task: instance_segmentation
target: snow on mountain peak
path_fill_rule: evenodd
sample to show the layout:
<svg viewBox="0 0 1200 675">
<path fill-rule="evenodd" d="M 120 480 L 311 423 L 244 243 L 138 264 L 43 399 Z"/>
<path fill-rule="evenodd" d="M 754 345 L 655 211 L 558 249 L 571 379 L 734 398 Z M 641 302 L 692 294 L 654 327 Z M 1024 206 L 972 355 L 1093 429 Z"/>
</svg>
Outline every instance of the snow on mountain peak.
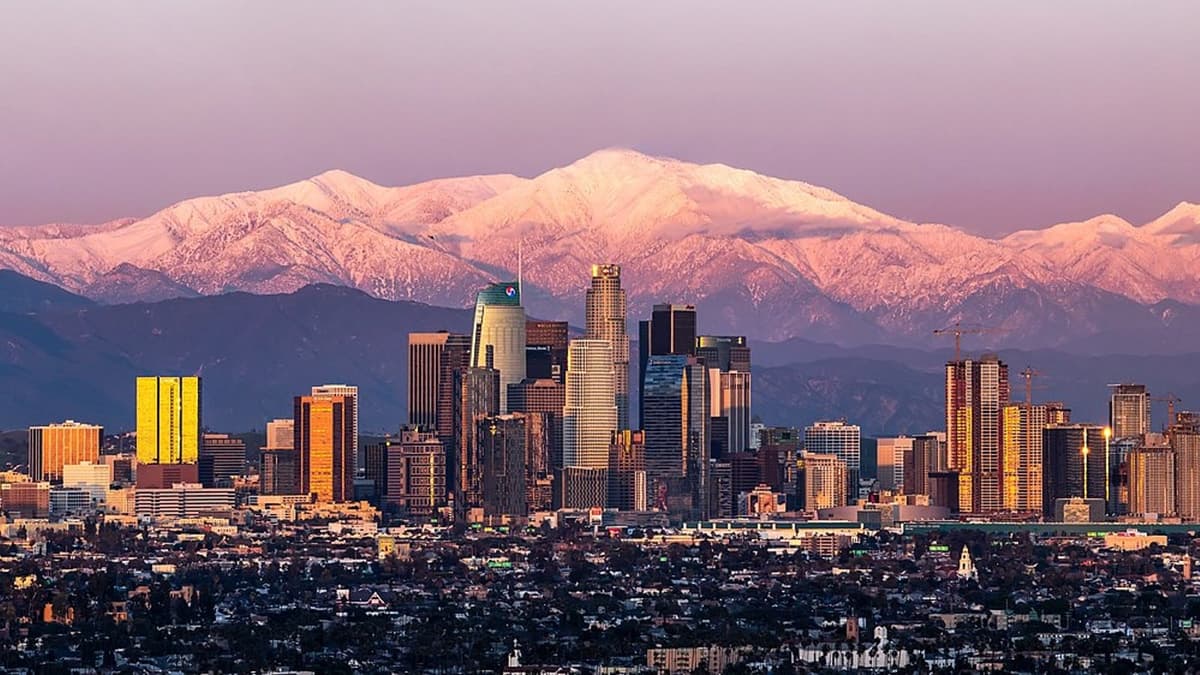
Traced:
<svg viewBox="0 0 1200 675">
<path fill-rule="evenodd" d="M 316 282 L 345 284 L 388 299 L 410 299 L 445 305 L 467 305 L 479 285 L 516 267 L 518 241 L 524 243 L 526 279 L 548 306 L 535 308 L 545 316 L 575 319 L 590 262 L 611 261 L 626 265 L 631 317 L 654 301 L 737 302 L 720 309 L 726 319 L 741 312 L 772 325 L 773 338 L 862 321 L 880 329 L 921 334 L 961 313 L 1004 311 L 1014 302 L 1061 303 L 1067 312 L 1081 293 L 1106 292 L 1148 304 L 1165 298 L 1200 303 L 1200 206 L 1185 202 L 1141 228 L 1111 214 L 988 240 L 947 226 L 909 223 L 865 206 L 825 188 L 717 163 L 701 164 L 608 147 L 529 179 L 506 174 L 446 178 L 398 187 L 383 186 L 338 168 L 272 189 L 189 199 L 144 218 L 80 228 L 27 228 L 0 239 L 0 264 L 97 297 L 124 297 L 125 293 L 241 290 L 278 293 Z"/>
</svg>

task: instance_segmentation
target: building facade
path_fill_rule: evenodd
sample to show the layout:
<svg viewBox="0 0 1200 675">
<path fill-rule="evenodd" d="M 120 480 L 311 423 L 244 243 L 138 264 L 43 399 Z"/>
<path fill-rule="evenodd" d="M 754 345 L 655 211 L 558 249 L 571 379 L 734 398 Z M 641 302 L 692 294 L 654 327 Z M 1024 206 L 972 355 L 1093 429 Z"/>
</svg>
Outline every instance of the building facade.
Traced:
<svg viewBox="0 0 1200 675">
<path fill-rule="evenodd" d="M 498 371 L 500 380 L 499 391 L 501 411 L 507 411 L 507 386 L 525 380 L 526 353 L 526 317 L 521 301 L 520 284 L 514 281 L 490 285 L 479 292 L 476 303 L 471 341 L 470 364 L 474 368 L 491 367 Z"/>
<path fill-rule="evenodd" d="M 567 378 L 563 411 L 563 467 L 607 469 L 611 436 L 617 429 L 617 410 L 614 386 L 613 359 L 609 341 L 584 339 L 571 341 L 569 345 Z"/>
<path fill-rule="evenodd" d="M 1011 403 L 1002 408 L 1001 440 L 1003 505 L 1005 510 L 1043 512 L 1043 473 L 1044 469 L 1043 430 L 1049 425 L 1061 425 L 1070 422 L 1070 410 L 1058 403 L 1036 404 L 1038 405 Z"/>
<path fill-rule="evenodd" d="M 1110 396 L 1110 426 L 1114 439 L 1140 439 L 1151 430 L 1151 397 L 1144 384 L 1120 384 L 1112 386 Z"/>
<path fill-rule="evenodd" d="M 979 360 L 966 359 L 948 362 L 945 369 L 946 413 L 946 426 L 949 469 L 958 473 L 960 481 L 959 495 L 961 512 L 975 513 L 1004 510 L 1000 442 L 1000 409 L 1010 401 L 1009 368 L 994 355 L 985 355 Z"/>
<path fill-rule="evenodd" d="M 1053 518 L 1056 500 L 1074 498 L 1107 500 L 1109 484 L 1108 465 L 1106 454 L 1107 438 L 1103 427 L 1083 424 L 1058 424 L 1046 426 L 1043 431 L 1042 510 L 1047 519 Z"/>
<path fill-rule="evenodd" d="M 803 474 L 803 510 L 810 511 L 845 506 L 847 502 L 848 473 L 845 461 L 833 454 L 814 453 L 804 450 L 800 462 Z"/>
<path fill-rule="evenodd" d="M 103 437 L 103 427 L 68 420 L 63 423 L 30 427 L 28 431 L 29 471 L 31 478 L 36 481 L 59 481 L 63 479 L 63 467 L 67 465 L 99 461 L 100 448 Z"/>
<path fill-rule="evenodd" d="M 312 395 L 294 397 L 294 445 L 298 454 L 298 469 L 301 494 L 311 494 L 319 502 L 344 502 L 353 500 L 354 466 L 353 462 L 355 397 L 351 395 Z"/>
<path fill-rule="evenodd" d="M 586 339 L 603 341 L 609 344 L 611 356 L 614 384 L 614 393 L 617 410 L 617 429 L 629 429 L 629 339 L 626 327 L 627 309 L 625 292 L 621 286 L 621 266 L 613 264 L 596 264 L 591 266 L 591 285 L 586 294 Z"/>
<path fill-rule="evenodd" d="M 409 425 L 415 425 L 425 429 L 435 429 L 438 424 L 438 410 L 440 398 L 442 377 L 443 353 L 448 343 L 455 341 L 467 342 L 467 337 L 444 331 L 428 333 L 408 333 L 408 362 L 407 417 Z"/>
<path fill-rule="evenodd" d="M 859 426 L 840 421 L 818 421 L 804 429 L 804 449 L 806 453 L 835 456 L 844 463 L 847 483 L 846 492 L 847 499 L 857 498 L 858 485 L 861 474 L 861 430 Z"/>
<path fill-rule="evenodd" d="M 1154 516 L 1175 516 L 1177 505 L 1175 489 L 1176 485 L 1175 452 L 1168 447 L 1146 447 L 1142 446 L 1132 451 L 1127 455 L 1129 488 L 1129 511 L 1131 515 L 1143 517 Z"/>
<path fill-rule="evenodd" d="M 642 430 L 617 430 L 611 436 L 608 467 L 608 507 L 626 511 L 645 511 L 648 506 L 648 491 L 645 466 L 645 435 Z"/>
<path fill-rule="evenodd" d="M 198 464 L 198 474 L 200 483 L 205 487 L 231 487 L 234 477 L 242 476 L 245 472 L 246 460 L 246 446 L 244 440 L 224 434 L 211 434 L 205 433 L 203 437 Z"/>
<path fill-rule="evenodd" d="M 694 305 L 660 304 L 653 306 L 651 319 L 639 321 L 639 392 L 645 392 L 650 356 L 695 356 L 697 328 L 696 310 Z M 639 426 L 645 430 L 644 400 L 639 404 Z"/>
<path fill-rule="evenodd" d="M 399 441 L 386 444 L 384 466 L 386 474 L 383 502 L 387 507 L 412 515 L 426 516 L 434 514 L 437 509 L 447 505 L 448 498 L 447 479 L 447 459 L 445 450 L 436 433 L 416 426 L 412 426 L 402 429 Z"/>
<path fill-rule="evenodd" d="M 194 463 L 198 461 L 202 425 L 201 392 L 201 379 L 197 377 L 138 377 L 136 381 L 136 405 L 137 457 L 140 464 L 164 463 Z"/>
</svg>

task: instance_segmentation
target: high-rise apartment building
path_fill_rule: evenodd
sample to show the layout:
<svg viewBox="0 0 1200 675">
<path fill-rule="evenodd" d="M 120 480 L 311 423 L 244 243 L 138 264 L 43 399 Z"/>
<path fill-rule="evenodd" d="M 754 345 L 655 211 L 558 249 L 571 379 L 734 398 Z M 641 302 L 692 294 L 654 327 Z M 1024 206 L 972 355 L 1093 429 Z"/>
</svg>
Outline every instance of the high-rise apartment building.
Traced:
<svg viewBox="0 0 1200 675">
<path fill-rule="evenodd" d="M 231 487 L 233 477 L 244 475 L 246 460 L 246 446 L 244 440 L 227 435 L 206 433 L 203 436 L 198 463 L 198 474 L 200 483 L 205 487 Z"/>
<path fill-rule="evenodd" d="M 1011 403 L 1002 408 L 1001 424 L 1002 438 L 1001 442 L 1003 493 L 1004 510 L 1043 512 L 1043 430 L 1049 425 L 1060 425 L 1070 422 L 1070 411 L 1060 403 L 1033 404 Z M 1053 510 L 1055 505 L 1051 504 L 1045 507 Z"/>
<path fill-rule="evenodd" d="M 61 481 L 63 477 L 63 466 L 86 462 L 97 463 L 99 459 L 103 430 L 100 426 L 80 423 L 72 420 L 68 420 L 63 423 L 30 427 L 28 431 L 29 469 L 30 477 L 35 481 Z"/>
<path fill-rule="evenodd" d="M 1170 434 L 1170 442 L 1175 454 L 1175 492 L 1177 508 L 1176 512 L 1182 519 L 1193 522 L 1200 521 L 1200 434 L 1193 431 L 1177 429 Z"/>
<path fill-rule="evenodd" d="M 629 339 L 626 328 L 626 295 L 621 286 L 621 267 L 614 264 L 593 264 L 591 268 L 591 285 L 586 294 L 586 339 L 591 340 L 600 340 L 608 343 L 612 355 L 615 399 L 617 408 L 617 429 L 629 429 Z"/>
<path fill-rule="evenodd" d="M 167 464 L 194 463 L 198 461 L 201 429 L 201 378 L 194 377 L 138 377 L 136 382 L 137 442 L 137 459 L 140 464 Z"/>
<path fill-rule="evenodd" d="M 564 380 L 567 363 L 567 356 L 569 328 L 568 321 L 526 320 L 526 330 L 527 364 L 530 357 L 530 348 L 539 350 L 536 358 L 549 358 L 549 372 L 535 373 L 527 371 L 526 377 L 534 379 L 549 378 L 561 384 Z M 540 353 L 543 349 L 546 352 L 544 356 Z"/>
<path fill-rule="evenodd" d="M 946 363 L 946 421 L 949 468 L 959 474 L 960 484 L 959 494 L 961 511 L 974 513 L 1003 510 L 1000 425 L 1001 408 L 1010 401 L 1009 368 L 994 355 L 985 355 L 979 360 L 965 359 Z"/>
<path fill-rule="evenodd" d="M 357 468 L 359 437 L 359 394 L 357 386 L 344 384 L 325 384 L 311 387 L 311 396 L 343 396 L 347 404 L 351 407 L 350 411 L 352 427 L 351 432 L 352 441 L 349 447 L 350 474 L 351 482 Z"/>
<path fill-rule="evenodd" d="M 1103 427 L 1084 424 L 1050 424 L 1043 429 L 1042 503 L 1041 509 L 1046 519 L 1054 518 L 1056 500 L 1076 497 L 1086 499 L 1107 499 L 1109 484 L 1107 455 L 1107 439 Z"/>
<path fill-rule="evenodd" d="M 1120 384 L 1112 386 L 1110 398 L 1110 426 L 1113 438 L 1117 440 L 1140 438 L 1151 431 L 1151 397 L 1144 384 Z"/>
<path fill-rule="evenodd" d="M 807 511 L 845 506 L 847 502 L 848 475 L 846 464 L 843 460 L 833 454 L 812 453 L 806 450 L 802 454 L 800 461 L 803 475 L 803 508 Z"/>
<path fill-rule="evenodd" d="M 569 345 L 567 377 L 563 413 L 563 467 L 607 469 L 610 441 L 613 432 L 617 430 L 617 409 L 614 389 L 613 360 L 610 343 L 604 340 L 572 340 Z"/>
<path fill-rule="evenodd" d="M 859 426 L 840 421 L 818 421 L 804 429 L 804 449 L 806 454 L 831 455 L 842 461 L 845 467 L 847 499 L 857 498 L 858 485 L 861 474 L 861 430 Z"/>
<path fill-rule="evenodd" d="M 352 500 L 354 471 L 352 448 L 355 442 L 354 427 L 355 396 L 322 394 L 294 397 L 294 451 L 298 453 L 297 461 L 301 494 L 312 494 L 319 502 L 343 502 Z"/>
<path fill-rule="evenodd" d="M 437 428 L 439 420 L 439 404 L 441 400 L 443 378 L 449 376 L 443 370 L 445 363 L 443 357 L 448 345 L 464 350 L 469 349 L 469 337 L 445 331 L 428 333 L 409 333 L 408 338 L 408 380 L 407 395 L 408 423 L 429 430 Z"/>
<path fill-rule="evenodd" d="M 653 307 L 651 319 L 639 321 L 639 392 L 645 392 L 645 382 L 651 356 L 683 355 L 695 357 L 697 320 L 695 305 L 658 304 Z M 645 428 L 644 405 L 639 405 L 639 426 Z"/>
<path fill-rule="evenodd" d="M 490 285 L 479 292 L 476 303 L 471 340 L 471 367 L 493 367 L 499 372 L 501 410 L 507 411 L 507 386 L 525 380 L 526 354 L 526 316 L 522 305 L 519 283 L 514 281 Z"/>
<path fill-rule="evenodd" d="M 1175 451 L 1168 447 L 1148 447 L 1142 446 L 1127 454 L 1129 488 L 1129 514 L 1136 516 L 1174 516 L 1177 507 Z"/>
<path fill-rule="evenodd" d="M 527 379 L 515 385 L 509 385 L 509 408 L 513 413 L 543 414 L 547 417 L 549 452 L 550 471 L 563 468 L 563 410 L 566 400 L 566 389 L 563 383 L 550 379 Z"/>
</svg>

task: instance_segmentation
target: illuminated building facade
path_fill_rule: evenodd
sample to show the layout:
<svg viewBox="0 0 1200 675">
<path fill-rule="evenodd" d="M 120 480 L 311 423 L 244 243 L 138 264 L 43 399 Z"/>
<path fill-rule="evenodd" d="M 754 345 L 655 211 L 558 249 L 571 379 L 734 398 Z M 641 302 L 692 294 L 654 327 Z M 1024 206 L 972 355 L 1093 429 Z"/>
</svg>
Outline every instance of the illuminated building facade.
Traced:
<svg viewBox="0 0 1200 675">
<path fill-rule="evenodd" d="M 342 395 L 311 395 L 294 397 L 294 446 L 297 452 L 300 494 L 312 494 L 318 502 L 349 502 L 353 496 L 353 454 L 355 397 Z"/>
<path fill-rule="evenodd" d="M 516 281 L 492 284 L 480 291 L 477 297 L 471 339 L 470 363 L 472 367 L 492 367 L 499 372 L 500 384 L 499 393 L 501 410 L 507 411 L 507 386 L 525 380 L 526 354 L 526 315 L 521 303 L 520 285 Z"/>
<path fill-rule="evenodd" d="M 187 377 L 138 377 L 136 383 L 136 401 L 137 459 L 140 464 L 167 464 L 194 463 L 198 462 L 201 437 L 201 378 L 193 376 Z"/>
<path fill-rule="evenodd" d="M 979 360 L 966 359 L 948 362 L 945 367 L 946 415 L 947 446 L 950 470 L 958 473 L 960 482 L 959 493 L 961 512 L 974 513 L 1003 510 L 1001 451 L 1001 408 L 1010 401 L 1009 368 L 994 355 L 985 355 Z"/>
<path fill-rule="evenodd" d="M 100 447 L 103 436 L 103 428 L 99 426 L 79 423 L 68 419 L 64 423 L 30 427 L 28 431 L 29 469 L 31 478 L 36 481 L 59 481 L 63 479 L 63 466 L 84 463 L 95 463 L 99 461 Z"/>
</svg>

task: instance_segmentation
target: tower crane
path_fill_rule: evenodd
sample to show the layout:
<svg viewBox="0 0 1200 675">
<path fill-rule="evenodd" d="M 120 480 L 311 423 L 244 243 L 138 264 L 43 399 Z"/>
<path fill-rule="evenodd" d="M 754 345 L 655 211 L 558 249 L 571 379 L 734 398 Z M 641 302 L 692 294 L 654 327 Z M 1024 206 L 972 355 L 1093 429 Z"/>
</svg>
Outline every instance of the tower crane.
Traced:
<svg viewBox="0 0 1200 675">
<path fill-rule="evenodd" d="M 983 326 L 972 324 L 965 325 L 958 321 L 950 326 L 932 331 L 934 335 L 954 335 L 955 345 L 954 361 L 961 361 L 961 339 L 962 335 L 972 335 L 996 333 L 1004 333 L 1004 329 L 997 327 Z"/>
<path fill-rule="evenodd" d="M 1176 404 L 1183 400 L 1174 393 L 1168 393 L 1161 396 L 1151 396 L 1150 400 L 1158 402 L 1163 402 L 1167 403 L 1168 415 L 1167 421 L 1165 426 L 1168 429 L 1175 424 L 1175 414 Z"/>
</svg>

